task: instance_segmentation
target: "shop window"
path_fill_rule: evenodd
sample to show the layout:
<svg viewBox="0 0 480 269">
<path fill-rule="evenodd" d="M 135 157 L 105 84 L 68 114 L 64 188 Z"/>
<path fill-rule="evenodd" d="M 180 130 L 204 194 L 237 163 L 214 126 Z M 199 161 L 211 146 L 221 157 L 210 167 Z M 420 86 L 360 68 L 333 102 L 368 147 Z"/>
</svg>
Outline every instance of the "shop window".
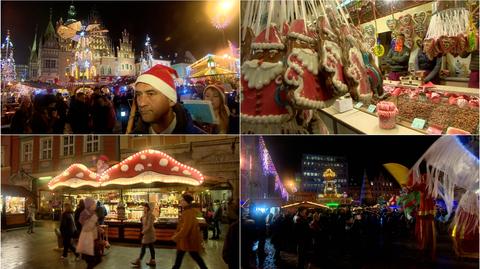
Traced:
<svg viewBox="0 0 480 269">
<path fill-rule="evenodd" d="M 74 147 L 75 143 L 74 136 L 63 136 L 61 142 L 62 146 L 62 156 L 73 156 L 74 154 Z"/>
<path fill-rule="evenodd" d="M 22 162 L 31 162 L 33 158 L 33 141 L 28 141 L 30 142 L 23 142 L 21 146 L 21 150 L 22 156 L 21 158 Z"/>
<path fill-rule="evenodd" d="M 93 135 L 87 135 L 84 141 L 84 152 L 89 153 L 94 153 L 99 151 L 99 136 Z"/>
<path fill-rule="evenodd" d="M 52 158 L 52 138 L 50 137 L 46 138 L 41 138 L 40 141 L 40 160 L 51 160 Z"/>
</svg>

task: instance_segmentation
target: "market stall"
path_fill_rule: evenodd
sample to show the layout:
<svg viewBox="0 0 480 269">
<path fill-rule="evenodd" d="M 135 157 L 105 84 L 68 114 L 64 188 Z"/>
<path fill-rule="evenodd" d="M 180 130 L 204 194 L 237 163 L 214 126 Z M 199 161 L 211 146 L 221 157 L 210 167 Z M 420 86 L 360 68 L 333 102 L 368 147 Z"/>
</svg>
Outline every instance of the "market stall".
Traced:
<svg viewBox="0 0 480 269">
<path fill-rule="evenodd" d="M 25 188 L 21 186 L 5 185 L 1 185 L 2 193 L 0 198 L 1 210 L 1 215 L 2 229 L 6 229 L 24 226 L 28 225 L 27 224 L 27 210 L 28 204 L 33 201 L 33 194 Z"/>
<path fill-rule="evenodd" d="M 478 72 L 472 64 L 478 56 L 478 19 L 474 15 L 478 10 L 478 4 L 471 1 L 434 1 L 427 3 L 401 3 L 378 1 L 254 1 L 242 3 L 242 88 L 242 133 L 275 133 L 406 134 L 479 133 L 478 118 L 479 88 L 458 82 L 470 79 Z M 457 81 L 453 85 L 449 80 Z"/>
<path fill-rule="evenodd" d="M 162 243 L 172 244 L 171 237 L 175 231 L 179 216 L 181 212 L 178 205 L 183 192 L 192 192 L 195 199 L 195 205 L 200 208 L 204 204 L 206 197 L 202 193 L 203 175 L 197 170 L 179 162 L 163 152 L 152 150 L 145 150 L 135 154 L 116 164 L 99 175 L 80 164 L 74 164 L 49 182 L 49 189 L 62 191 L 64 198 L 74 204 L 80 199 L 90 196 L 100 201 L 106 208 L 108 213 L 105 218 L 105 223 L 108 227 L 108 237 L 110 241 L 137 242 L 140 237 L 141 227 L 140 219 L 143 212 L 142 204 L 151 203 L 156 219 L 155 223 L 157 242 Z M 202 231 L 206 232 L 206 223 L 202 215 L 198 217 Z"/>
</svg>

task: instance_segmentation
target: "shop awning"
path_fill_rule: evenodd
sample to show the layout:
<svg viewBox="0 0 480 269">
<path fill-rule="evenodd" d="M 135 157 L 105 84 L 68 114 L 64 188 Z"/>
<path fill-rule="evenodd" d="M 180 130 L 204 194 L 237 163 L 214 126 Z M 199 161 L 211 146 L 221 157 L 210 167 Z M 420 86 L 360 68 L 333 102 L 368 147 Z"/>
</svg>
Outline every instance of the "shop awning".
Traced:
<svg viewBox="0 0 480 269">
<path fill-rule="evenodd" d="M 207 68 L 200 71 L 190 76 L 190 78 L 198 78 L 211 76 L 224 75 L 233 75 L 236 73 L 232 71 L 224 68 L 219 67 L 215 67 L 213 68 Z"/>
<path fill-rule="evenodd" d="M 154 150 L 145 150 L 135 154 L 116 164 L 108 169 L 100 175 L 92 171 L 82 164 L 73 164 L 63 172 L 51 180 L 48 184 L 50 190 L 63 186 L 64 187 L 77 188 L 85 186 L 96 187 L 115 185 L 129 186 L 143 183 L 144 184 L 156 183 L 183 184 L 197 186 L 203 183 L 205 177 L 197 170 L 179 162 L 170 156 L 160 151 Z"/>
</svg>

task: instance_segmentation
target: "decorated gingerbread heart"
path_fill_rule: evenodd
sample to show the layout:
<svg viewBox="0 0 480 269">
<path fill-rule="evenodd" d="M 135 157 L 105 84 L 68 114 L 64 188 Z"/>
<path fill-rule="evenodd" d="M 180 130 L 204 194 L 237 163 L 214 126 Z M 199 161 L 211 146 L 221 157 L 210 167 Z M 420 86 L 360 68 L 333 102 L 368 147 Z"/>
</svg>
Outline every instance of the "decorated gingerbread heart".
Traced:
<svg viewBox="0 0 480 269">
<path fill-rule="evenodd" d="M 406 37 L 411 37 L 413 32 L 412 28 L 410 27 L 403 27 L 403 32 L 402 32 L 405 36 Z"/>
<path fill-rule="evenodd" d="M 404 41 L 406 47 L 410 49 L 412 49 L 413 45 L 413 38 L 409 37 L 406 37 L 405 39 L 405 43 Z"/>
<path fill-rule="evenodd" d="M 413 19 L 416 25 L 417 24 L 424 24 L 427 17 L 427 13 L 424 11 L 416 13 L 414 13 L 413 18 Z"/>
<path fill-rule="evenodd" d="M 397 25 L 397 23 L 398 23 L 396 19 L 392 18 L 393 19 L 389 19 L 386 21 L 387 27 L 388 27 L 390 31 L 394 31 L 396 29 Z"/>
<path fill-rule="evenodd" d="M 436 56 L 435 41 L 432 39 L 425 39 L 423 42 L 423 50 L 427 56 L 430 60 L 434 60 L 432 59 Z"/>
<path fill-rule="evenodd" d="M 364 32 L 366 36 L 374 36 L 375 34 L 375 29 L 373 25 L 368 25 L 364 27 Z"/>
<path fill-rule="evenodd" d="M 440 50 L 441 53 L 446 54 L 451 52 L 456 49 L 455 48 L 456 44 L 455 39 L 454 37 L 445 36 L 441 36 L 438 40 L 438 46 Z"/>
<path fill-rule="evenodd" d="M 424 24 L 416 24 L 414 27 L 414 32 L 418 37 L 422 38 L 424 37 L 426 33 L 426 29 Z"/>
<path fill-rule="evenodd" d="M 407 15 L 404 15 L 399 18 L 400 24 L 400 25 L 405 26 L 410 26 L 412 22 L 412 16 L 409 14 L 405 14 Z"/>
</svg>

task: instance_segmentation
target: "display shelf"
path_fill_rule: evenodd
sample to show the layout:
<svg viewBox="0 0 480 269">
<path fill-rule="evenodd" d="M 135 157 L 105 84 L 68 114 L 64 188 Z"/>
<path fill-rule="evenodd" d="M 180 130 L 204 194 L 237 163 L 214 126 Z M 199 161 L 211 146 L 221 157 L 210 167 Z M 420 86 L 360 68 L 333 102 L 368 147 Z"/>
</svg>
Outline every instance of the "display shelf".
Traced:
<svg viewBox="0 0 480 269">
<path fill-rule="evenodd" d="M 478 97 L 480 96 L 480 89 L 462 87 L 446 85 L 435 85 L 432 87 L 427 87 L 426 89 L 437 91 L 452 93 L 466 95 Z M 404 85 L 397 82 L 386 80 L 384 80 L 384 85 L 388 86 L 392 86 L 404 88 L 409 88 L 413 89 L 422 88 L 422 86 L 408 85 Z"/>
</svg>

